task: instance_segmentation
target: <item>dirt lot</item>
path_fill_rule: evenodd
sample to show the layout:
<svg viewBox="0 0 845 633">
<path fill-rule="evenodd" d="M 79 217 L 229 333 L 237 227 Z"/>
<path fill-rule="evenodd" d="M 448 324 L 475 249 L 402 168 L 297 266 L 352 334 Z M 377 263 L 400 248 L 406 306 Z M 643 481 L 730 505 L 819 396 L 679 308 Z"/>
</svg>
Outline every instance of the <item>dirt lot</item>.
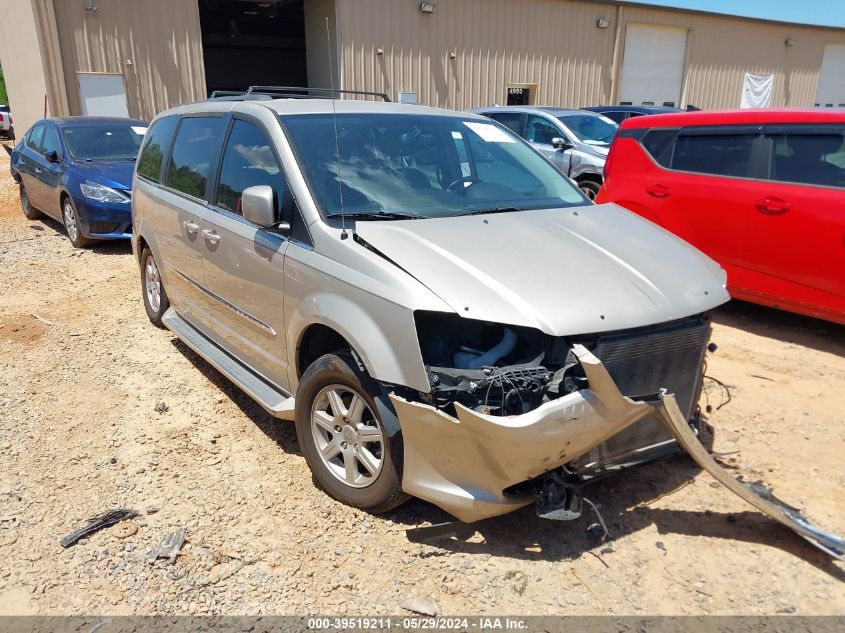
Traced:
<svg viewBox="0 0 845 633">
<path fill-rule="evenodd" d="M 429 597 L 447 614 L 845 614 L 845 568 L 722 489 L 685 457 L 654 464 L 596 486 L 589 496 L 600 503 L 614 538 L 611 551 L 590 550 L 585 535 L 589 517 L 568 524 L 541 521 L 531 508 L 487 522 L 471 537 L 422 546 L 408 541 L 404 529 L 448 518 L 434 507 L 417 500 L 385 516 L 372 516 L 336 503 L 314 487 L 290 424 L 275 421 L 172 336 L 148 324 L 140 299 L 139 274 L 127 244 L 107 244 L 75 252 L 56 222 L 29 222 L 22 216 L 4 152 L 0 152 L 0 571 L 0 614 L 297 613 L 398 614 L 406 597 Z M 714 338 L 720 347 L 709 361 L 708 374 L 730 386 L 732 400 L 710 417 L 715 451 L 741 451 L 728 458 L 738 476 L 768 481 L 782 498 L 802 508 L 816 524 L 840 534 L 845 530 L 845 328 L 738 303 L 717 311 Z M 137 533 L 122 540 L 106 529 L 66 550 L 57 541 L 92 515 L 117 506 L 139 509 L 144 517 Z M 145 561 L 164 533 L 186 525 L 189 542 L 175 563 Z M 714 408 L 725 398 L 717 383 L 707 381 L 707 395 Z"/>
</svg>

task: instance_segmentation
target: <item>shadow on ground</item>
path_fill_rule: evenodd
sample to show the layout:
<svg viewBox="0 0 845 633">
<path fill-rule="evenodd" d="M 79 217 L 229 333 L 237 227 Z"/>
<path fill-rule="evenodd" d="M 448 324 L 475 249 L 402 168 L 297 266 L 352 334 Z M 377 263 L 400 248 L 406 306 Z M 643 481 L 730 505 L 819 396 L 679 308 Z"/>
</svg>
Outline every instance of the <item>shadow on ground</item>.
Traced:
<svg viewBox="0 0 845 633">
<path fill-rule="evenodd" d="M 131 253 L 131 245 L 129 239 L 123 239 L 119 240 L 96 240 L 88 247 L 84 249 L 79 249 L 79 252 L 89 251 L 99 255 L 126 255 Z M 64 225 L 60 222 L 43 214 L 42 217 L 34 221 L 29 221 L 30 228 L 39 233 L 50 235 L 50 231 L 68 240 L 65 230 Z"/>
<path fill-rule="evenodd" d="M 585 496 L 597 504 L 618 549 L 625 547 L 620 538 L 654 525 L 660 534 L 679 534 L 741 541 L 784 550 L 844 582 L 845 572 L 826 555 L 816 549 L 789 529 L 755 511 L 728 514 L 706 511 L 700 512 L 648 507 L 654 501 L 671 495 L 687 485 L 701 470 L 691 458 L 679 456 L 628 470 L 622 475 L 611 476 L 585 488 Z M 583 515 L 575 521 L 561 522 L 539 519 L 532 505 L 513 513 L 472 524 L 455 524 L 455 534 L 428 542 L 444 552 L 450 551 L 531 560 L 559 561 L 577 558 L 588 552 L 596 555 L 603 547 L 588 537 L 588 527 L 596 521 L 594 514 L 585 506 Z M 293 423 L 277 421 L 206 361 L 175 337 L 171 342 L 206 378 L 229 398 L 264 433 L 287 453 L 301 454 Z M 453 522 L 453 517 L 430 503 L 416 498 L 383 516 L 409 528 Z M 712 446 L 713 428 L 703 422 L 701 438 L 706 447 Z M 712 495 L 731 495 L 729 491 L 717 485 L 712 491 Z M 666 547 L 656 541 L 655 548 Z M 307 468 L 303 459 L 302 468 Z"/>
<path fill-rule="evenodd" d="M 845 357 L 845 326 L 834 323 L 741 301 L 733 300 L 714 311 L 713 318 L 716 323 L 742 330 L 755 335 L 795 344 L 821 351 Z"/>
</svg>

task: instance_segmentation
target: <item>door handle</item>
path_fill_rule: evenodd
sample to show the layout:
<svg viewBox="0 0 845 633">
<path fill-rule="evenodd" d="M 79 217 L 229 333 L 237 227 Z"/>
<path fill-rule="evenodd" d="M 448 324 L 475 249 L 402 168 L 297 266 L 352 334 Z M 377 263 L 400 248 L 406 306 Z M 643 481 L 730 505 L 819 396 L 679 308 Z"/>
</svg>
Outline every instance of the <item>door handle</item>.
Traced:
<svg viewBox="0 0 845 633">
<path fill-rule="evenodd" d="M 216 244 L 220 241 L 221 237 L 212 230 L 207 229 L 202 231 L 204 239 L 212 244 Z"/>
<path fill-rule="evenodd" d="M 37 174 L 41 174 L 42 172 L 41 168 L 35 167 L 34 172 Z"/>
<path fill-rule="evenodd" d="M 659 184 L 657 184 L 646 188 L 646 193 L 650 195 L 655 198 L 661 199 L 669 197 L 672 191 L 667 187 Z"/>
<path fill-rule="evenodd" d="M 199 226 L 195 223 L 191 221 L 187 220 L 183 221 L 183 225 L 187 233 L 196 234 L 199 230 Z"/>
<path fill-rule="evenodd" d="M 757 202 L 756 206 L 760 212 L 771 215 L 778 215 L 786 212 L 792 207 L 790 202 L 775 197 L 768 197 Z"/>
</svg>

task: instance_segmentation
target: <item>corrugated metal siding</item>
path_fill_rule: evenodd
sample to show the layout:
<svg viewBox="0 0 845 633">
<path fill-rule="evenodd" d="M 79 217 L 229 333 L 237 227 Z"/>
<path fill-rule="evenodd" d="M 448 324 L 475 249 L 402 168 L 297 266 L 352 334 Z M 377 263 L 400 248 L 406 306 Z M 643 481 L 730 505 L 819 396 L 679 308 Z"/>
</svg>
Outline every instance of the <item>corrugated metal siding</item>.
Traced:
<svg viewBox="0 0 845 633">
<path fill-rule="evenodd" d="M 689 30 L 682 103 L 709 108 L 739 106 L 743 73 L 775 74 L 773 105 L 812 106 L 825 43 L 845 43 L 845 31 L 758 22 L 672 10 L 639 8 L 566 0 L 439 0 L 434 14 L 421 14 L 418 0 L 337 0 L 341 28 L 342 76 L 344 88 L 385 91 L 395 99 L 397 91 L 416 91 L 421 103 L 458 109 L 505 102 L 507 84 L 537 85 L 533 103 L 577 107 L 617 101 L 622 60 L 625 26 L 630 23 L 676 26 Z M 614 62 L 618 15 L 622 16 L 619 59 Z M 595 25 L 600 16 L 610 20 L 610 28 L 600 29 Z M 793 47 L 783 45 L 787 37 L 795 41 Z"/>
<path fill-rule="evenodd" d="M 17 135 L 22 136 L 34 122 L 45 116 L 59 116 L 67 114 L 67 105 L 64 96 L 64 85 L 58 48 L 55 44 L 55 17 L 53 13 L 52 0 L 20 0 L 3 6 L 0 28 L 0 56 Z"/>
<path fill-rule="evenodd" d="M 608 101 L 610 87 L 610 72 L 614 43 L 614 29 L 597 29 L 595 23 L 600 16 L 612 17 L 614 9 L 589 3 L 567 2 L 564 11 L 559 0 L 440 0 L 434 14 L 421 14 L 418 0 L 338 0 L 341 27 L 342 75 L 345 88 L 385 90 L 394 99 L 398 91 L 416 91 L 421 103 L 458 109 L 505 102 L 507 84 L 537 85 L 533 102 L 569 106 Z"/>
<path fill-rule="evenodd" d="M 825 42 L 845 42 L 845 29 L 823 29 L 757 22 L 658 9 L 627 8 L 623 11 L 627 23 L 656 24 L 688 28 L 687 55 L 682 102 L 706 108 L 739 107 L 744 73 L 771 74 L 775 76 L 772 106 L 813 106 Z M 795 44 L 789 48 L 785 45 L 786 39 L 792 39 Z"/>
<path fill-rule="evenodd" d="M 117 73 L 124 75 L 130 116 L 149 119 L 159 112 L 172 106 L 205 98 L 205 79 L 197 0 L 97 0 L 97 13 L 92 15 L 84 11 L 88 0 L 54 0 L 69 108 L 72 114 L 80 114 L 80 105 L 77 72 Z"/>
</svg>

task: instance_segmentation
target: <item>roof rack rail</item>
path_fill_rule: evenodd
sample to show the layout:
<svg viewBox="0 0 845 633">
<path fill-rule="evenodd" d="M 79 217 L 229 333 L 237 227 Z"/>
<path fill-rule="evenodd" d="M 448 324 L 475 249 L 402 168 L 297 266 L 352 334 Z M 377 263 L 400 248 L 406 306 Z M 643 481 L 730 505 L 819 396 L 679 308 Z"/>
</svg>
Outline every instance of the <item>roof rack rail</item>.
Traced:
<svg viewBox="0 0 845 633">
<path fill-rule="evenodd" d="M 274 98 L 268 94 L 254 93 L 248 94 L 243 91 L 215 90 L 209 95 L 208 100 L 227 101 L 238 101 L 253 100 L 258 101 L 271 100 Z"/>
<path fill-rule="evenodd" d="M 221 90 L 212 92 L 210 99 L 225 100 L 241 100 L 271 98 L 316 98 L 333 99 L 345 95 L 352 95 L 376 97 L 386 102 L 391 101 L 386 93 L 378 92 L 324 88 L 314 88 L 294 86 L 287 86 L 255 85 L 250 87 L 245 91 L 231 91 Z"/>
</svg>

